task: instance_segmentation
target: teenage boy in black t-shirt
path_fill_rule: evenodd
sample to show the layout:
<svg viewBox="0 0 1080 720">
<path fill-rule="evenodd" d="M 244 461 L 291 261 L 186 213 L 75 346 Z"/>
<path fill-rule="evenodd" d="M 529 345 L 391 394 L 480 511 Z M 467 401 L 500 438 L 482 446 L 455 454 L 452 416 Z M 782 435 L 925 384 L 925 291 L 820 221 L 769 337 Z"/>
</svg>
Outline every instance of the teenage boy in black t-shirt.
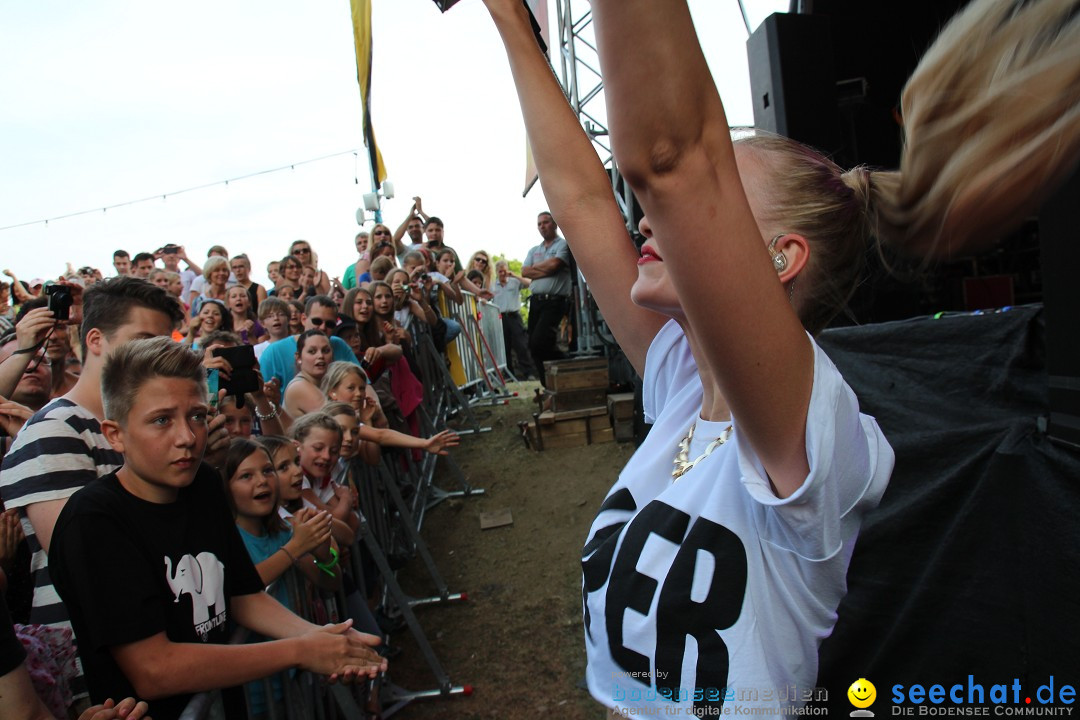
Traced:
<svg viewBox="0 0 1080 720">
<path fill-rule="evenodd" d="M 221 479 L 201 461 L 206 442 L 207 390 L 200 356 L 165 337 L 131 342 L 114 351 L 102 370 L 103 432 L 114 449 L 124 455 L 124 466 L 74 494 L 57 520 L 49 555 L 56 587 L 70 610 L 92 699 L 133 695 L 149 700 L 155 720 L 178 717 L 193 692 L 238 685 L 293 667 L 347 679 L 378 673 L 386 664 L 370 649 L 379 639 L 353 631 L 349 622 L 323 628 L 300 619 L 266 594 L 229 514 Z M 229 619 L 262 635 L 282 639 L 260 644 L 226 645 Z"/>
</svg>

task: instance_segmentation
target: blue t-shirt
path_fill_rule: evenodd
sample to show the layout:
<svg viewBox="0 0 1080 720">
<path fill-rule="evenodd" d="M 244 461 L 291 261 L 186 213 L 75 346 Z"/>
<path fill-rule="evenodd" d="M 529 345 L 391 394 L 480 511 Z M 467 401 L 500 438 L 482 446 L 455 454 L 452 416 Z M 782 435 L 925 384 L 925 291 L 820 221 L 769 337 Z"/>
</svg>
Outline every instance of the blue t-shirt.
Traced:
<svg viewBox="0 0 1080 720">
<path fill-rule="evenodd" d="M 256 536 L 252 535 L 238 525 L 237 527 L 246 549 L 254 564 L 258 565 L 280 550 L 292 537 L 292 532 L 291 528 L 278 533 L 262 536 Z M 286 586 L 283 582 L 279 582 L 274 585 L 271 595 L 287 608 L 295 612 L 292 606 Z"/>
<path fill-rule="evenodd" d="M 296 374 L 296 352 L 297 346 L 296 337 L 291 336 L 274 342 L 266 347 L 259 359 L 260 370 L 265 381 L 269 381 L 271 377 L 277 377 L 281 383 L 280 387 L 284 389 Z M 346 361 L 359 364 L 356 357 L 347 343 L 337 337 L 331 336 L 330 340 L 334 361 Z"/>
<path fill-rule="evenodd" d="M 258 565 L 280 550 L 293 537 L 291 528 L 278 533 L 262 536 L 252 535 L 238 525 L 237 529 L 253 564 Z M 267 712 L 262 680 L 246 683 L 246 689 L 250 711 L 253 716 L 261 715 Z M 288 589 L 285 583 L 279 579 L 270 594 L 284 606 L 295 612 L 289 597 Z M 275 675 L 269 679 L 275 700 L 280 700 L 283 696 L 279 675 Z M 259 642 L 265 639 L 259 637 Z"/>
</svg>

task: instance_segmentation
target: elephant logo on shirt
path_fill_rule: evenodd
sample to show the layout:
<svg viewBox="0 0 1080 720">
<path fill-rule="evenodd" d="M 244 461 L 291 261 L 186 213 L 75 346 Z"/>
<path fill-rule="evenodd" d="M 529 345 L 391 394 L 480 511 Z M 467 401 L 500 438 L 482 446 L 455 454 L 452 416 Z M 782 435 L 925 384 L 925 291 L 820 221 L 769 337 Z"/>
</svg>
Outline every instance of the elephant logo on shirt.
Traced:
<svg viewBox="0 0 1080 720">
<path fill-rule="evenodd" d="M 224 565 L 213 553 L 204 551 L 195 556 L 186 553 L 176 564 L 175 573 L 170 556 L 164 558 L 167 582 L 175 596 L 174 602 L 179 602 L 181 594 L 186 592 L 191 596 L 193 605 L 193 624 L 197 627 L 210 620 L 209 607 L 214 606 L 216 615 L 225 611 L 224 579 Z"/>
</svg>

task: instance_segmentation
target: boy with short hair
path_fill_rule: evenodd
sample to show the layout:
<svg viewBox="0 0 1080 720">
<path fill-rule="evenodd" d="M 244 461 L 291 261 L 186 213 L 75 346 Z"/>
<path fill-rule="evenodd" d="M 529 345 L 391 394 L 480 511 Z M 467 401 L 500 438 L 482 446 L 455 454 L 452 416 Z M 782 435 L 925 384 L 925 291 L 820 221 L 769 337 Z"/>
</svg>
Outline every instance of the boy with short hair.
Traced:
<svg viewBox="0 0 1080 720">
<path fill-rule="evenodd" d="M 22 428 L 3 460 L 0 476 L 0 494 L 7 509 L 17 508 L 32 556 L 34 591 L 30 622 L 56 628 L 70 628 L 68 611 L 53 587 L 47 555 L 56 518 L 70 497 L 82 487 L 117 469 L 124 460 L 105 439 L 100 425 L 103 415 L 100 382 L 101 370 L 107 355 L 132 339 L 159 336 L 167 337 L 185 316 L 178 302 L 162 289 L 137 278 L 125 276 L 97 282 L 82 295 L 80 338 L 83 362 L 82 372 L 71 391 L 42 407 Z M 81 668 L 71 684 L 77 705 L 86 694 Z M 227 447 L 227 437 L 222 430 L 215 440 Z"/>
<path fill-rule="evenodd" d="M 260 323 L 269 335 L 269 339 L 254 346 L 256 358 L 260 358 L 262 353 L 270 343 L 286 338 L 290 335 L 289 327 L 290 307 L 286 301 L 277 297 L 269 297 L 260 303 L 257 310 Z"/>
<path fill-rule="evenodd" d="M 106 419 L 101 427 L 114 450 L 124 455 L 124 466 L 73 495 L 56 523 L 50 555 L 55 584 L 69 607 L 92 698 L 137 696 L 149 700 L 156 719 L 178 718 L 193 693 L 221 687 L 230 687 L 296 667 L 335 677 L 373 675 L 386 665 L 370 648 L 379 639 L 351 630 L 351 622 L 320 628 L 296 616 L 267 594 L 230 517 L 222 482 L 213 470 L 201 462 L 207 439 L 207 388 L 200 356 L 166 338 L 131 341 L 111 354 L 102 372 L 102 395 Z M 280 640 L 250 645 L 227 645 L 230 619 L 253 631 Z"/>
</svg>

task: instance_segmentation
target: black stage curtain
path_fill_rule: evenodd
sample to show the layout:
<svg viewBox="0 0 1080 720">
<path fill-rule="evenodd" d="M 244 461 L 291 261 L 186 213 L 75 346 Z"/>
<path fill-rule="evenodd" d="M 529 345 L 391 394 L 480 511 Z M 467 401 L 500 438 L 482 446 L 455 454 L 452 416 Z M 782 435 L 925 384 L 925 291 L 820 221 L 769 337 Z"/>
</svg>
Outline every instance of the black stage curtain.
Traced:
<svg viewBox="0 0 1080 720">
<path fill-rule="evenodd" d="M 838 625 L 821 648 L 818 686 L 827 689 L 831 713 L 850 713 L 846 690 L 855 679 L 866 678 L 876 685 L 878 699 L 872 709 L 878 717 L 889 716 L 893 685 L 967 684 L 969 674 L 986 688 L 1018 679 L 1029 697 L 1053 675 L 1057 684 L 1080 685 L 1080 453 L 1049 441 L 1036 424 L 1047 411 L 1047 389 L 1041 305 L 995 314 L 946 316 L 827 331 L 818 340 L 858 395 L 863 412 L 876 417 L 898 456 L 895 473 L 879 507 L 866 519 L 848 573 L 848 593 L 840 606 Z"/>
</svg>

